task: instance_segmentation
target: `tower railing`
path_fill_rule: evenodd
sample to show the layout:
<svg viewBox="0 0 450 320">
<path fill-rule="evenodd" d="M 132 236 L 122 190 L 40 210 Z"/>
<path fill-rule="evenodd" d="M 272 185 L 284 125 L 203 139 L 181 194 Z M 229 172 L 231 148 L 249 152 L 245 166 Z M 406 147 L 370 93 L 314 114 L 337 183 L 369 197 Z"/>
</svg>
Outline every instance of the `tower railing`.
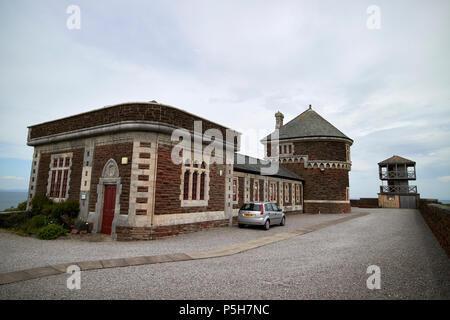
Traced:
<svg viewBox="0 0 450 320">
<path fill-rule="evenodd" d="M 410 193 L 412 194 L 417 193 L 417 186 L 413 185 L 408 185 L 404 186 L 400 185 L 394 185 L 392 186 L 380 186 L 380 193 Z"/>
<path fill-rule="evenodd" d="M 416 179 L 416 175 L 415 172 L 399 171 L 388 171 L 384 172 L 381 172 L 380 175 L 380 179 Z"/>
</svg>

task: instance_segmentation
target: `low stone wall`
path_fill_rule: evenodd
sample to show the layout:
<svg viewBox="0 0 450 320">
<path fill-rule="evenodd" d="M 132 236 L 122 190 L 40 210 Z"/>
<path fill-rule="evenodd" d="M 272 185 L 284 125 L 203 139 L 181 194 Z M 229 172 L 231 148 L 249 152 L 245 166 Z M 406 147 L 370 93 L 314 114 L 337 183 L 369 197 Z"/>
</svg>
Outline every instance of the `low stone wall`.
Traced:
<svg viewBox="0 0 450 320">
<path fill-rule="evenodd" d="M 143 240 L 154 240 L 174 236 L 181 234 L 194 232 L 211 228 L 220 227 L 224 227 L 228 226 L 228 219 L 224 219 L 222 220 L 216 220 L 194 223 L 183 224 L 164 226 L 160 226 L 152 229 L 148 227 L 124 227 L 120 226 L 116 227 L 117 241 Z M 233 224 L 237 224 L 237 217 L 233 217 Z"/>
<path fill-rule="evenodd" d="M 378 198 L 359 198 L 361 199 L 356 199 L 350 200 L 351 204 L 352 207 L 369 208 L 378 208 Z"/>
<path fill-rule="evenodd" d="M 426 222 L 440 244 L 446 252 L 449 258 L 450 256 L 450 207 L 438 204 L 436 199 L 421 199 L 419 209 Z"/>
<path fill-rule="evenodd" d="M 350 203 L 309 203 L 305 202 L 304 205 L 304 211 L 305 213 L 314 214 L 319 214 L 317 213 L 326 214 L 347 213 L 351 213 L 351 208 Z"/>
</svg>

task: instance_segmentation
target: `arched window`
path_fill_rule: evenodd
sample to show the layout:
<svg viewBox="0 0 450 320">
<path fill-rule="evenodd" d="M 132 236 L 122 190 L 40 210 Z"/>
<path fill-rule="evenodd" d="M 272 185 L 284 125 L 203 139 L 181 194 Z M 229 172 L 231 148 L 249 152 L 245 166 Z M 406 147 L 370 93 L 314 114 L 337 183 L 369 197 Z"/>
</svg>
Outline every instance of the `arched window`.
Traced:
<svg viewBox="0 0 450 320">
<path fill-rule="evenodd" d="M 190 174 L 189 170 L 186 170 L 184 174 L 184 187 L 183 198 L 184 200 L 188 200 L 189 198 L 189 182 Z"/>
<path fill-rule="evenodd" d="M 182 172 L 180 189 L 181 193 L 180 198 L 182 207 L 197 206 L 208 206 L 209 195 L 209 168 L 206 162 L 201 160 L 195 160 L 191 163 L 190 159 L 194 159 L 191 154 L 191 158 L 187 158 L 181 167 Z"/>
<path fill-rule="evenodd" d="M 207 173 L 203 172 L 200 177 L 200 200 L 204 200 L 205 198 L 205 180 L 206 174 Z"/>
<path fill-rule="evenodd" d="M 197 200 L 197 190 L 198 172 L 196 171 L 193 172 L 192 187 L 192 200 Z M 194 168 L 196 164 L 194 162 Z"/>
</svg>

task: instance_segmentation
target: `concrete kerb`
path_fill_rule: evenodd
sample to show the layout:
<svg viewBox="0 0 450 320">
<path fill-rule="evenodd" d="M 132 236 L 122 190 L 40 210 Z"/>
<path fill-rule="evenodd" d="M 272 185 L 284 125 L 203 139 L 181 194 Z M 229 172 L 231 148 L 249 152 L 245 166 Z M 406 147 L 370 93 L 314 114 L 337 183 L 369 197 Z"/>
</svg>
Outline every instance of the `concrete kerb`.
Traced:
<svg viewBox="0 0 450 320">
<path fill-rule="evenodd" d="M 308 228 L 298 229 L 294 231 L 277 233 L 273 235 L 244 242 L 213 250 L 188 253 L 167 254 L 163 255 L 110 259 L 59 264 L 5 273 L 0 273 L 0 285 L 29 280 L 44 277 L 66 273 L 67 268 L 72 265 L 78 265 L 82 271 L 142 265 L 151 264 L 173 262 L 214 258 L 232 255 L 270 244 L 285 240 L 311 232 L 367 215 L 370 213 L 361 213 L 347 217 L 324 223 L 317 224 Z"/>
</svg>

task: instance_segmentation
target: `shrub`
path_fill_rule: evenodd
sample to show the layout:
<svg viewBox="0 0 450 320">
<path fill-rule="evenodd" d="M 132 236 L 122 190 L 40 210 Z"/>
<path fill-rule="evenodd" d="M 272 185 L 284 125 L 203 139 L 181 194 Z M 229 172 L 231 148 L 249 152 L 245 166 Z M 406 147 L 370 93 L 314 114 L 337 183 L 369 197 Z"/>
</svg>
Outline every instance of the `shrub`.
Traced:
<svg viewBox="0 0 450 320">
<path fill-rule="evenodd" d="M 41 214 L 42 215 L 37 215 L 32 217 L 26 224 L 26 233 L 30 234 L 32 233 L 36 233 L 38 229 L 39 229 L 49 224 L 51 221 L 48 216 L 43 215 Z"/>
<path fill-rule="evenodd" d="M 53 204 L 53 201 L 46 196 L 36 196 L 32 199 L 31 204 L 31 212 L 33 216 L 36 215 L 42 214 L 44 210 L 43 211 L 44 208 L 48 210 Z"/>
<path fill-rule="evenodd" d="M 18 211 L 25 211 L 27 206 L 27 201 L 22 201 L 24 202 L 19 203 L 17 207 Z"/>
<path fill-rule="evenodd" d="M 68 200 L 58 203 L 54 203 L 51 209 L 51 217 L 57 220 L 65 226 L 69 227 L 73 224 L 74 220 L 79 214 L 79 205 L 77 201 L 72 200 Z"/>
<path fill-rule="evenodd" d="M 2 216 L 1 215 L 0 223 L 0 227 L 5 228 L 19 228 L 25 225 L 27 221 L 31 218 L 31 214 L 28 212 L 22 212 L 18 213 L 12 213 L 8 215 Z"/>
<path fill-rule="evenodd" d="M 48 240 L 52 240 L 64 235 L 68 232 L 64 227 L 60 225 L 50 224 L 41 228 L 37 231 L 37 235 L 39 239 Z"/>
</svg>

